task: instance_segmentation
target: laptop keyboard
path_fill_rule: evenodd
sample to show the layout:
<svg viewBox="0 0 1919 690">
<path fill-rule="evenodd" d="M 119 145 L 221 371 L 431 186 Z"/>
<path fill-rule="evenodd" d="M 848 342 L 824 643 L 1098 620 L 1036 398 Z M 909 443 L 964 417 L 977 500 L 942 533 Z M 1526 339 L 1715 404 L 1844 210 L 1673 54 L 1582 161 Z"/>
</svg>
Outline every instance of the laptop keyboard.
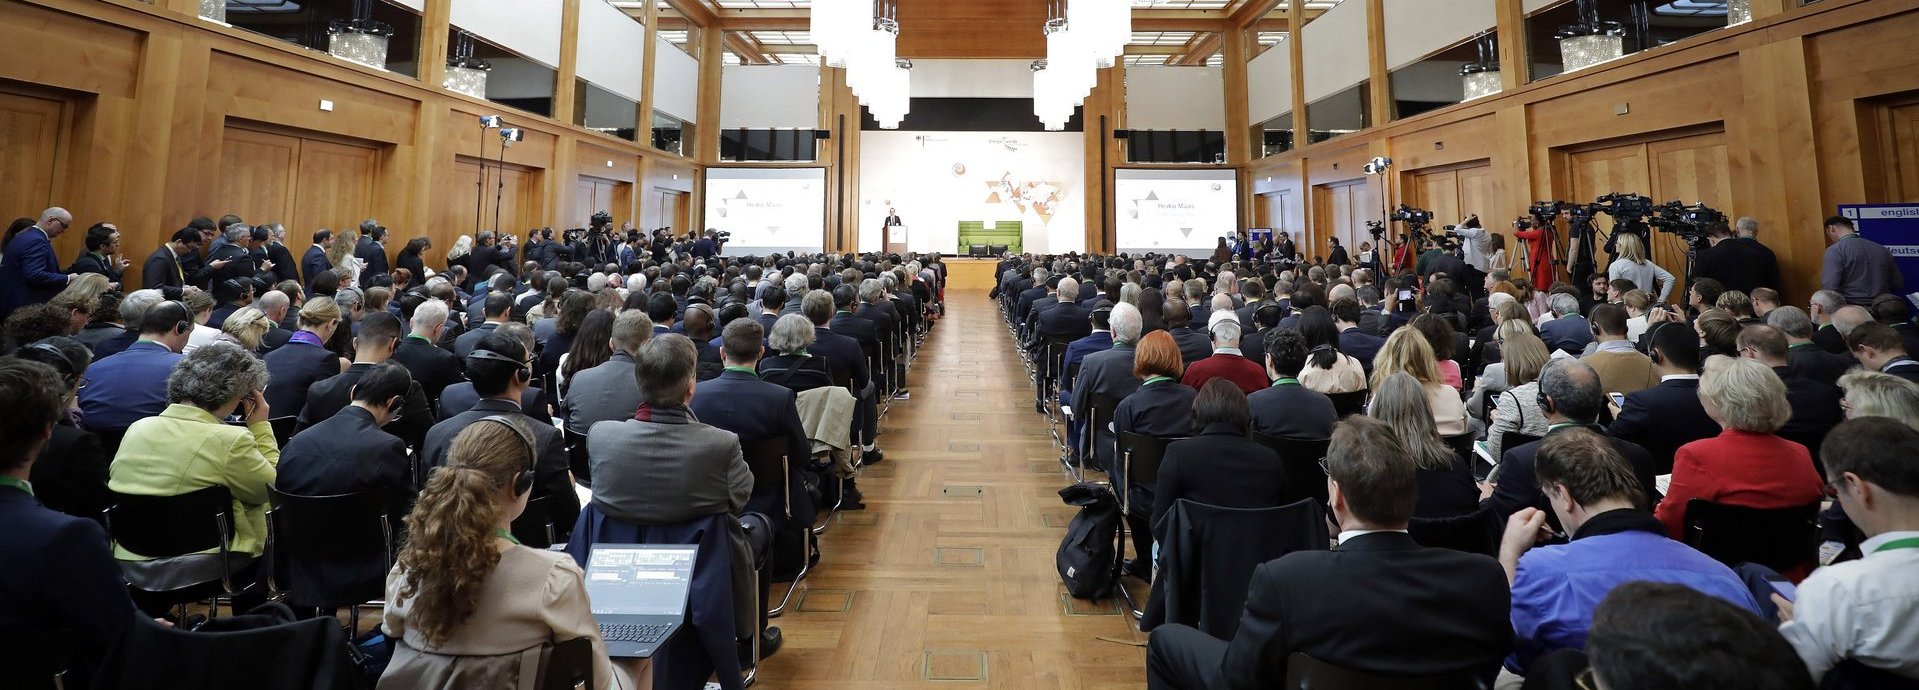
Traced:
<svg viewBox="0 0 1919 690">
<path fill-rule="evenodd" d="M 669 624 L 600 624 L 599 627 L 603 640 L 611 642 L 623 642 L 649 644 L 661 642 L 673 627 Z"/>
</svg>

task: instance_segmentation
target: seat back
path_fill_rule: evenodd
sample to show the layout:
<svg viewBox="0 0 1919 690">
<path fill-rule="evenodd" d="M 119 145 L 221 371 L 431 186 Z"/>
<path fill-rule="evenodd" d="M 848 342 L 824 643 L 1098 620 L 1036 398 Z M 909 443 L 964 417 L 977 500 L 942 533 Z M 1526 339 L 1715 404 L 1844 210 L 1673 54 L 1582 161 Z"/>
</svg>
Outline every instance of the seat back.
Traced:
<svg viewBox="0 0 1919 690">
<path fill-rule="evenodd" d="M 1168 445 L 1184 437 L 1162 438 L 1130 432 L 1120 432 L 1118 436 L 1118 447 L 1121 471 L 1125 485 L 1154 485 Z M 1139 510 L 1140 506 L 1132 506 L 1129 501 L 1128 510 Z"/>
<path fill-rule="evenodd" d="M 114 543 L 130 552 L 153 558 L 166 558 L 225 548 L 235 534 L 231 491 L 225 486 L 211 486 L 175 496 L 152 496 L 112 493 L 114 504 L 106 510 L 106 524 L 109 537 Z"/>
<path fill-rule="evenodd" d="M 1231 639 L 1237 631 L 1254 571 L 1259 565 L 1297 551 L 1327 550 L 1330 546 L 1322 505 L 1305 499 L 1281 506 L 1253 509 L 1224 508 L 1179 498 L 1159 526 L 1168 540 L 1160 549 L 1159 572 L 1147 610 L 1151 624 L 1176 623 L 1190 625 L 1221 639 Z"/>
<path fill-rule="evenodd" d="M 1301 652 L 1294 652 L 1287 657 L 1287 680 L 1281 687 L 1290 690 L 1372 690 L 1378 688 L 1394 688 L 1398 690 L 1475 690 L 1487 687 L 1485 681 L 1468 671 L 1425 676 L 1403 676 L 1368 673 L 1338 666 L 1316 659 Z"/>
<path fill-rule="evenodd" d="M 747 445 L 741 450 L 753 478 L 753 493 L 757 494 L 763 491 L 776 491 L 787 494 L 788 482 L 789 460 L 786 456 L 788 439 L 783 436 L 772 436 Z M 790 505 L 790 495 L 788 501 L 782 501 L 783 505 Z"/>
<path fill-rule="evenodd" d="M 1502 451 L 1512 449 L 1532 442 L 1541 440 L 1541 436 L 1534 435 L 1515 432 L 1508 432 L 1501 435 L 1501 447 Z M 1469 443 L 1469 453 L 1470 451 L 1470 441 Z"/>
<path fill-rule="evenodd" d="M 1818 530 L 1816 521 L 1819 503 L 1780 509 L 1761 509 L 1718 503 L 1694 498 L 1686 505 L 1684 539 L 1686 544 L 1731 567 L 1743 562 L 1762 564 L 1781 573 L 1815 560 L 1817 550 Z"/>
<path fill-rule="evenodd" d="M 1315 499 L 1323 506 L 1327 504 L 1328 494 L 1325 473 L 1318 462 L 1325 457 L 1330 440 L 1282 438 L 1253 431 L 1252 439 L 1275 452 L 1279 457 L 1286 474 L 1286 493 L 1282 500 L 1288 503 L 1307 498 Z"/>
<path fill-rule="evenodd" d="M 576 481 L 585 486 L 591 487 L 591 469 L 590 456 L 586 434 L 576 432 L 562 425 L 561 429 L 571 471 Z"/>
<path fill-rule="evenodd" d="M 533 548 L 547 548 L 557 540 L 549 506 L 550 496 L 538 496 L 529 499 L 523 513 L 512 522 L 510 531 L 521 544 Z"/>
<path fill-rule="evenodd" d="M 389 567 L 392 561 L 391 524 L 385 491 L 375 491 L 323 496 L 306 496 L 283 493 L 274 487 L 269 487 L 270 502 L 273 507 L 269 515 L 276 548 L 289 557 L 333 560 L 366 557 L 382 557 Z"/>
<path fill-rule="evenodd" d="M 1337 415 L 1340 419 L 1351 415 L 1364 413 L 1364 406 L 1368 391 L 1361 391 L 1327 394 L 1334 406 Z"/>
<path fill-rule="evenodd" d="M 1483 507 L 1467 515 L 1438 518 L 1413 517 L 1408 526 L 1409 535 L 1420 545 L 1431 548 L 1444 548 L 1496 557 L 1504 524 L 1490 507 Z"/>
<path fill-rule="evenodd" d="M 554 644 L 544 654 L 540 671 L 540 690 L 588 690 L 595 688 L 594 665 L 592 638 L 582 637 Z"/>
</svg>

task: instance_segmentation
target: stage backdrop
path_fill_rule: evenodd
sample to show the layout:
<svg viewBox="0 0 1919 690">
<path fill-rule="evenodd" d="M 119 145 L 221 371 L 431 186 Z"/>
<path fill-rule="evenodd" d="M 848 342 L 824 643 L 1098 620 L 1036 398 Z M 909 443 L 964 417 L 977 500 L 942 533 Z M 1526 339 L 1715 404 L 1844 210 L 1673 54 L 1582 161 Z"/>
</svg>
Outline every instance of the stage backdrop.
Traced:
<svg viewBox="0 0 1919 690">
<path fill-rule="evenodd" d="M 774 252 L 818 252 L 822 249 L 824 233 L 825 184 L 823 168 L 729 168 L 711 167 L 706 170 L 706 227 L 731 232 L 731 238 L 725 249 L 728 255 L 762 255 Z"/>
<path fill-rule="evenodd" d="M 888 208 L 895 208 L 909 230 L 910 251 L 958 253 L 958 224 L 962 221 L 1022 221 L 1024 246 L 1028 252 L 1063 252 L 1084 250 L 1085 207 L 1082 132 L 908 132 L 866 131 L 861 134 L 861 202 L 858 210 L 859 251 L 879 251 L 882 227 Z"/>
</svg>

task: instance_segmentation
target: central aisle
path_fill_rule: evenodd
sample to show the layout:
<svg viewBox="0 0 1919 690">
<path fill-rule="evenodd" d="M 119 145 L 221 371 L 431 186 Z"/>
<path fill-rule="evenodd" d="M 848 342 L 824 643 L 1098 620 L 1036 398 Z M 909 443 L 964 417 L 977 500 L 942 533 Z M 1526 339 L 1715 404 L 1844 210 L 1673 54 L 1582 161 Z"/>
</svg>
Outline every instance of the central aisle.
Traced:
<svg viewBox="0 0 1919 690">
<path fill-rule="evenodd" d="M 822 567 L 809 576 L 786 614 L 772 622 L 784 630 L 784 649 L 764 663 L 758 686 L 773 689 L 872 689 L 985 687 L 1031 689 L 1144 688 L 1144 648 L 1100 639 L 1144 641 L 1111 601 L 1087 602 L 1067 598 L 1055 570 L 1053 556 L 1075 509 L 1062 503 L 1056 492 L 1067 484 L 1043 417 L 1033 412 L 1032 392 L 1009 336 L 984 290 L 948 291 L 948 315 L 926 340 L 909 379 L 913 399 L 896 404 L 882 426 L 883 463 L 866 469 L 860 480 L 867 510 L 838 514 L 821 540 Z"/>
</svg>

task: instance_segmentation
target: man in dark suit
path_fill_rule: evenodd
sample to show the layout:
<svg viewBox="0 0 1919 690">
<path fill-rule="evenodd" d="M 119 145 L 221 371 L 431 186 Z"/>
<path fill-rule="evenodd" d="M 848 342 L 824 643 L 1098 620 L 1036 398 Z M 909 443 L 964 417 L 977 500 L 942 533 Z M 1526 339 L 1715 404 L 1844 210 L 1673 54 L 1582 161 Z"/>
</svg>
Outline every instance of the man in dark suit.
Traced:
<svg viewBox="0 0 1919 690">
<path fill-rule="evenodd" d="M 302 257 L 300 267 L 302 286 L 308 286 L 322 272 L 330 271 L 333 267 L 326 255 L 334 240 L 334 235 L 330 230 L 321 229 L 313 233 L 313 243 Z"/>
<path fill-rule="evenodd" d="M 17 358 L 0 359 L 0 398 L 8 401 L 8 413 L 0 418 L 0 524 L 6 525 L 7 538 L 0 540 L 0 559 L 9 564 L 0 573 L 0 637 L 11 641 L 8 666 L 0 671 L 0 683 L 12 687 L 52 687 L 56 673 L 66 672 L 63 682 L 74 687 L 89 687 L 95 671 L 135 616 L 124 579 L 99 522 L 61 514 L 39 504 L 28 481 L 37 457 L 51 434 L 56 419 L 65 416 L 68 385 L 51 365 Z"/>
<path fill-rule="evenodd" d="M 1341 668 L 1381 675 L 1471 674 L 1489 684 L 1512 643 L 1507 583 L 1499 564 L 1487 556 L 1419 546 L 1405 531 L 1418 496 L 1415 464 L 1384 423 L 1356 416 L 1336 427 L 1326 461 L 1331 510 L 1342 531 L 1334 551 L 1297 551 L 1256 567 L 1236 635 L 1223 641 L 1183 624 L 1155 627 L 1148 645 L 1147 674 L 1149 689 L 1283 687 L 1289 654 L 1300 653 Z"/>
<path fill-rule="evenodd" d="M 763 335 L 754 321 L 737 320 L 728 325 L 721 337 L 725 343 L 721 350 L 726 369 L 719 377 L 699 383 L 688 407 L 700 421 L 736 435 L 742 448 L 773 438 L 785 439 L 789 471 L 788 487 L 756 487 L 745 510 L 756 510 L 775 517 L 776 526 L 785 524 L 790 510 L 792 524 L 811 525 L 816 516 L 810 501 L 805 499 L 799 468 L 802 461 L 811 457 L 812 447 L 799 418 L 796 393 L 791 389 L 759 379 L 754 367 L 760 359 Z M 788 496 L 803 498 L 788 503 Z"/>
<path fill-rule="evenodd" d="M 298 266 L 285 242 L 285 227 L 278 222 L 266 226 L 269 238 L 262 248 L 272 265 L 271 272 L 274 284 L 288 280 L 299 281 L 301 277 L 297 270 Z M 425 280 L 421 277 L 415 280 Z"/>
<path fill-rule="evenodd" d="M 512 307 L 512 296 L 503 292 L 491 292 L 484 298 L 483 313 L 484 322 L 456 339 L 454 353 L 457 357 L 464 358 L 476 347 L 482 338 L 493 332 L 502 324 L 507 322 L 509 313 Z"/>
<path fill-rule="evenodd" d="M 354 256 L 366 263 L 359 275 L 359 285 L 362 289 L 374 285 L 374 278 L 390 274 L 389 260 L 383 242 L 387 235 L 387 228 L 380 226 L 373 220 L 363 221 L 361 228 L 362 236 L 354 248 Z"/>
<path fill-rule="evenodd" d="M 1056 287 L 1057 283 L 1052 280 L 1050 272 L 1042 268 L 1033 270 L 1033 284 L 1017 294 L 1014 309 L 1014 315 L 1018 323 L 1025 323 L 1027 317 L 1031 310 L 1033 303 L 1050 295 Z"/>
<path fill-rule="evenodd" d="M 842 284 L 831 291 L 836 310 L 829 327 L 836 333 L 853 338 L 861 344 L 863 349 L 871 347 L 874 351 L 883 353 L 881 346 L 883 342 L 877 327 L 872 321 L 856 316 L 853 310 L 858 304 L 858 289 L 854 285 Z M 883 369 L 872 373 L 883 386 L 885 373 Z M 759 320 L 764 332 L 765 327 L 771 322 L 763 314 Z"/>
<path fill-rule="evenodd" d="M 567 396 L 561 402 L 561 417 L 566 420 L 566 428 L 576 436 L 584 437 L 595 423 L 602 421 L 616 421 L 630 418 L 642 401 L 634 379 L 635 353 L 653 334 L 652 323 L 645 313 L 635 310 L 625 310 L 615 319 L 611 335 L 612 354 L 606 362 L 574 374 L 569 383 Z"/>
<path fill-rule="evenodd" d="M 1338 351 L 1356 358 L 1362 365 L 1365 371 L 1370 375 L 1374 359 L 1385 342 L 1384 338 L 1369 334 L 1358 326 L 1363 313 L 1358 301 L 1353 298 L 1342 297 L 1331 302 L 1330 311 L 1340 332 L 1338 338 Z"/>
<path fill-rule="evenodd" d="M 900 375 L 892 353 L 898 346 L 897 321 L 887 310 L 887 303 L 880 282 L 876 279 L 866 279 L 861 282 L 859 294 L 862 305 L 855 315 L 874 323 L 882 343 L 882 358 L 887 368 L 883 375 L 889 382 Z"/>
<path fill-rule="evenodd" d="M 352 402 L 352 389 L 361 378 L 376 365 L 387 361 L 400 340 L 402 330 L 399 320 L 389 313 L 381 311 L 369 314 L 361 320 L 359 332 L 354 336 L 355 361 L 346 371 L 312 384 L 308 392 L 306 403 L 299 413 L 295 428 L 295 434 L 332 417 Z M 420 385 L 414 381 L 405 393 L 404 405 L 385 430 L 403 440 L 412 448 L 420 448 L 430 428 L 434 426 L 433 411 Z"/>
<path fill-rule="evenodd" d="M 131 263 L 121 257 L 121 236 L 117 227 L 111 223 L 101 222 L 89 227 L 84 238 L 85 251 L 69 266 L 66 272 L 74 274 L 89 273 L 103 275 L 117 288 L 122 282 L 123 270 Z"/>
<path fill-rule="evenodd" d="M 275 290 L 270 290 L 261 295 L 254 301 L 253 306 L 259 309 L 272 326 L 262 337 L 259 351 L 263 354 L 276 350 L 290 341 L 294 331 L 283 326 L 291 311 L 291 299 L 286 293 Z M 293 320 L 297 322 L 297 313 Z"/>
<path fill-rule="evenodd" d="M 445 327 L 448 311 L 445 303 L 438 300 L 428 300 L 415 307 L 411 321 L 411 333 L 402 339 L 390 358 L 405 367 L 419 385 L 428 400 L 436 404 L 447 387 L 464 380 L 462 362 L 457 355 L 437 346 Z"/>
<path fill-rule="evenodd" d="M 1041 313 L 1061 303 L 1059 288 L 1063 280 L 1048 280 L 1050 284 L 1046 286 L 1047 293 L 1026 306 L 1025 311 L 1020 321 L 1020 337 L 1024 340 L 1027 351 L 1031 352 L 1035 349 L 1037 320 Z M 900 313 L 896 306 L 895 313 Z"/>
<path fill-rule="evenodd" d="M 1356 289 L 1355 294 L 1362 307 L 1357 324 L 1361 332 L 1371 335 L 1383 337 L 1382 326 L 1386 319 L 1381 308 L 1382 295 L 1379 288 L 1375 286 L 1368 285 Z"/>
<path fill-rule="evenodd" d="M 518 338 L 502 333 L 487 333 L 465 360 L 467 377 L 481 399 L 470 408 L 436 424 L 429 430 L 416 462 L 421 476 L 445 464 L 447 453 L 459 432 L 487 417 L 521 415 L 539 450 L 535 466 L 536 478 L 532 499 L 546 499 L 547 515 L 559 539 L 565 539 L 578 517 L 580 504 L 571 479 L 569 459 L 560 432 L 547 422 L 524 414 L 521 402 L 532 378 L 531 353 Z"/>
<path fill-rule="evenodd" d="M 1786 359 L 1793 374 L 1802 378 L 1835 386 L 1839 378 L 1856 363 L 1850 355 L 1828 352 L 1812 341 L 1816 326 L 1805 311 L 1796 306 L 1781 306 L 1770 311 L 1765 318 L 1766 325 L 1781 332 L 1787 341 Z"/>
<path fill-rule="evenodd" d="M 1547 364 L 1539 377 L 1540 407 L 1549 422 L 1547 436 L 1577 428 L 1586 428 L 1602 434 L 1606 431 L 1595 423 L 1605 404 L 1600 377 L 1590 365 L 1574 359 L 1554 359 Z M 1550 505 L 1539 487 L 1535 472 L 1535 461 L 1542 440 L 1519 445 L 1504 451 L 1493 482 L 1493 494 L 1481 502 L 1482 507 L 1490 509 L 1503 522 L 1514 513 L 1529 507 L 1546 512 L 1548 519 L 1557 527 L 1557 519 L 1550 511 Z M 1608 441 L 1631 465 L 1632 473 L 1642 489 L 1646 506 L 1654 505 L 1659 495 L 1655 483 L 1656 472 L 1653 457 L 1645 448 L 1629 441 L 1608 437 Z"/>
<path fill-rule="evenodd" d="M 1856 326 L 1846 336 L 1847 345 L 1862 367 L 1870 371 L 1878 371 L 1919 383 L 1919 361 L 1914 361 L 1905 348 L 1903 339 L 1898 332 L 1881 323 L 1869 321 Z"/>
<path fill-rule="evenodd" d="M 1843 391 L 1834 384 L 1817 381 L 1797 375 L 1789 365 L 1787 337 L 1778 329 L 1762 325 L 1744 327 L 1736 339 L 1739 355 L 1757 360 L 1774 370 L 1785 385 L 1787 400 L 1792 412 L 1787 423 L 1775 432 L 1778 436 L 1803 445 L 1817 458 L 1827 432 L 1846 419 L 1841 404 Z"/>
<path fill-rule="evenodd" d="M 802 306 L 803 315 L 815 326 L 815 341 L 808 351 L 826 359 L 833 372 L 846 372 L 857 400 L 855 421 L 853 430 L 855 439 L 861 446 L 863 455 L 876 459 L 880 453 L 873 446 L 877 436 L 877 393 L 864 351 L 859 341 L 852 336 L 840 334 L 831 330 L 835 306 L 834 297 L 824 290 L 811 290 L 806 293 Z"/>
<path fill-rule="evenodd" d="M 48 301 L 66 287 L 73 277 L 61 271 L 52 239 L 64 233 L 72 224 L 72 215 L 64 209 L 56 207 L 44 210 L 36 225 L 22 229 L 4 248 L 4 260 L 0 262 L 0 318 L 21 307 Z"/>
<path fill-rule="evenodd" d="M 351 404 L 291 437 L 282 451 L 277 469 L 276 489 L 295 495 L 320 496 L 384 490 L 394 527 L 409 509 L 418 490 L 409 462 L 406 443 L 383 429 L 401 418 L 403 405 L 416 385 L 403 367 L 391 362 L 368 365 L 350 386 Z M 384 578 L 384 571 L 371 576 Z"/>
<path fill-rule="evenodd" d="M 174 233 L 170 240 L 157 249 L 144 261 L 141 277 L 141 289 L 158 289 L 168 293 L 168 299 L 177 299 L 181 290 L 188 284 L 189 273 L 183 264 L 187 256 L 197 257 L 201 241 L 201 234 L 193 228 L 184 228 Z"/>
<path fill-rule="evenodd" d="M 1718 435 L 1720 428 L 1705 412 L 1698 396 L 1700 359 L 1696 333 L 1683 323 L 1663 323 L 1653 327 L 1649 334 L 1654 371 L 1662 379 L 1658 385 L 1626 395 L 1622 406 L 1614 411 L 1614 419 L 1606 435 L 1639 444 L 1652 454 L 1658 475 L 1671 472 L 1673 457 L 1679 447 L 1696 440 Z"/>
<path fill-rule="evenodd" d="M 227 227 L 223 235 L 226 241 L 219 247 L 211 250 L 207 257 L 209 270 L 202 286 L 211 288 L 229 280 L 240 280 L 251 281 L 258 272 L 259 263 L 251 252 L 253 229 L 240 222 Z"/>
<path fill-rule="evenodd" d="M 1192 317 L 1187 304 L 1181 301 L 1169 301 L 1163 308 L 1162 316 L 1175 343 L 1179 349 L 1183 365 L 1189 366 L 1212 355 L 1213 351 L 1212 337 L 1205 331 L 1203 322 L 1197 330 L 1193 325 Z"/>
<path fill-rule="evenodd" d="M 1578 297 L 1561 293 L 1549 296 L 1548 305 L 1555 318 L 1538 326 L 1538 335 L 1548 346 L 1575 356 L 1581 356 L 1585 348 L 1594 338 L 1590 322 L 1579 313 Z"/>
<path fill-rule="evenodd" d="M 1069 342 L 1085 336 L 1092 330 L 1088 312 L 1080 307 L 1077 302 L 1069 298 L 1077 292 L 1077 281 L 1068 278 L 1061 281 L 1058 291 L 1064 298 L 1041 311 L 1036 310 L 1032 337 L 1035 343 L 1033 353 L 1042 354 L 1045 341 L 1050 338 L 1063 339 Z"/>
<path fill-rule="evenodd" d="M 1141 336 L 1141 314 L 1132 304 L 1121 303 L 1114 306 L 1108 322 L 1112 325 L 1112 347 L 1103 351 L 1090 353 L 1084 357 L 1078 377 L 1072 384 L 1070 404 L 1077 420 L 1087 420 L 1092 410 L 1093 396 L 1097 394 L 1119 401 L 1139 389 L 1142 380 L 1134 376 L 1136 346 Z M 1083 458 L 1090 466 L 1113 467 L 1113 451 L 1116 438 L 1106 419 L 1101 419 L 1094 429 L 1095 458 Z"/>
<path fill-rule="evenodd" d="M 1271 436 L 1295 439 L 1328 439 L 1339 417 L 1328 395 L 1302 387 L 1296 378 L 1307 362 L 1308 353 L 1303 336 L 1297 332 L 1274 328 L 1267 331 L 1264 337 L 1265 364 L 1269 374 L 1275 377 L 1271 387 L 1252 393 L 1247 400 L 1252 416 L 1254 430 Z"/>
</svg>

